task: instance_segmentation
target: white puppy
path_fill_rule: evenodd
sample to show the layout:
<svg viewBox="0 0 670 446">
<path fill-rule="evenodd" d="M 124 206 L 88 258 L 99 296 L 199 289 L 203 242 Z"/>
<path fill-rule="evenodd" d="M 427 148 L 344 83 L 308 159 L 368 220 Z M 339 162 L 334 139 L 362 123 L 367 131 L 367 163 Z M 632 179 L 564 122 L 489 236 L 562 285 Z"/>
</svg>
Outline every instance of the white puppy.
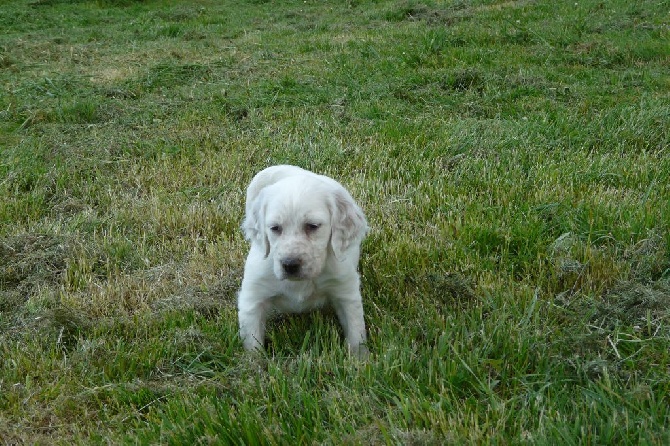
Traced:
<svg viewBox="0 0 670 446">
<path fill-rule="evenodd" d="M 251 243 L 238 300 L 240 333 L 246 350 L 263 349 L 266 319 L 272 312 L 293 313 L 312 310 L 328 305 L 333 307 L 343 328 L 350 352 L 357 355 L 367 355 L 364 317 L 357 268 L 361 242 L 367 231 L 366 218 L 347 190 L 335 180 L 294 166 L 278 165 L 263 170 L 254 177 L 247 189 L 246 214 L 242 227 L 246 237 Z"/>
</svg>

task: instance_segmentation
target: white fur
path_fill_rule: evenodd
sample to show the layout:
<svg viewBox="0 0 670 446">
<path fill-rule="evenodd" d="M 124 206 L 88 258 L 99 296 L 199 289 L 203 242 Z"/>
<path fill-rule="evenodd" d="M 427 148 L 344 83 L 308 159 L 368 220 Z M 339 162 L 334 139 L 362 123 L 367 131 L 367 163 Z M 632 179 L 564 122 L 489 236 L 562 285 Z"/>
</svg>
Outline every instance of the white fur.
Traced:
<svg viewBox="0 0 670 446">
<path fill-rule="evenodd" d="M 360 251 L 360 244 L 367 230 L 367 222 L 362 211 L 345 188 L 333 179 L 293 166 L 279 165 L 264 169 L 254 177 L 247 189 L 246 214 L 242 227 L 246 237 L 251 243 L 238 300 L 240 333 L 246 350 L 263 349 L 266 319 L 272 312 L 293 313 L 313 310 L 328 304 L 333 307 L 343 328 L 351 352 L 360 356 L 367 354 L 365 327 L 357 267 Z"/>
</svg>

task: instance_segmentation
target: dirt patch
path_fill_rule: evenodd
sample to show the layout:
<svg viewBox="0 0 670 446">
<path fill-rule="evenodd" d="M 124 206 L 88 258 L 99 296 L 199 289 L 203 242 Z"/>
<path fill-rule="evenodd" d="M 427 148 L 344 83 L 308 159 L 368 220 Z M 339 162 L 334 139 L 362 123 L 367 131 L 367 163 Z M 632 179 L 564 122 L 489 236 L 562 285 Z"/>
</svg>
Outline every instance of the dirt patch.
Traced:
<svg viewBox="0 0 670 446">
<path fill-rule="evenodd" d="M 58 283 L 61 279 L 66 267 L 66 260 L 72 249 L 72 242 L 65 237 L 39 234 L 24 234 L 0 239 L 0 311 L 8 311 L 16 305 L 24 302 L 37 286 Z"/>
<path fill-rule="evenodd" d="M 624 283 L 609 292 L 597 306 L 591 321 L 598 322 L 602 326 L 613 328 L 622 325 L 632 327 L 646 337 L 653 337 L 662 335 L 661 331 L 668 331 L 667 323 L 670 318 L 670 280 L 665 279 L 648 284 L 634 283 Z"/>
<path fill-rule="evenodd" d="M 70 239 L 60 236 L 37 234 L 23 234 L 0 239 L 0 334 L 33 332 L 28 327 L 36 328 L 50 326 L 43 317 L 37 317 L 27 306 L 27 302 L 38 293 L 51 296 L 56 299 L 57 294 L 56 290 L 65 274 L 67 258 L 71 255 L 73 244 Z M 51 307 L 55 300 L 44 308 Z M 46 292 L 50 287 L 53 291 Z"/>
<path fill-rule="evenodd" d="M 421 3 L 417 3 L 412 1 L 406 1 L 399 4 L 393 9 L 387 12 L 386 17 L 387 20 L 400 22 L 405 20 L 412 21 L 423 21 L 432 24 L 450 25 L 456 20 L 464 18 L 462 11 L 452 9 L 438 8 Z"/>
<path fill-rule="evenodd" d="M 470 19 L 482 12 L 519 8 L 526 5 L 527 1 L 512 1 L 491 5 L 484 5 L 476 7 L 472 7 L 463 2 L 457 2 L 446 8 L 427 4 L 410 0 L 403 0 L 396 5 L 393 9 L 387 12 L 386 19 L 392 21 L 422 21 L 432 25 L 450 25 L 460 20 Z"/>
<path fill-rule="evenodd" d="M 128 68 L 109 67 L 105 67 L 100 70 L 92 75 L 91 80 L 92 83 L 109 84 L 114 84 L 122 82 L 135 76 L 135 72 Z"/>
<path fill-rule="evenodd" d="M 668 246 L 662 235 L 661 230 L 650 230 L 647 237 L 641 240 L 633 246 L 626 250 L 624 257 L 631 265 L 631 272 L 634 279 L 638 282 L 649 282 L 657 280 L 667 275 L 670 270 L 670 256 L 668 250 Z"/>
</svg>

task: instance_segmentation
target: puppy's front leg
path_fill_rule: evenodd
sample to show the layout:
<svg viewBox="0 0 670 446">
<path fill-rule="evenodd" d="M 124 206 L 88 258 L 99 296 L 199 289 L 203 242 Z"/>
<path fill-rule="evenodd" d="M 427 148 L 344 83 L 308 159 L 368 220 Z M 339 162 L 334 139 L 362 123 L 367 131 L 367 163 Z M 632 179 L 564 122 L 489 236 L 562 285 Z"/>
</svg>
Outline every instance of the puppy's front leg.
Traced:
<svg viewBox="0 0 670 446">
<path fill-rule="evenodd" d="M 262 350 L 264 345 L 265 327 L 267 315 L 267 311 L 266 306 L 261 303 L 255 302 L 254 304 L 250 304 L 244 289 L 240 293 L 238 300 L 238 308 L 239 330 L 245 350 Z"/>
<path fill-rule="evenodd" d="M 366 345 L 366 333 L 363 308 L 360 293 L 357 289 L 354 296 L 334 298 L 333 303 L 334 309 L 343 328 L 350 352 L 356 356 L 364 358 L 368 356 L 369 352 Z"/>
</svg>

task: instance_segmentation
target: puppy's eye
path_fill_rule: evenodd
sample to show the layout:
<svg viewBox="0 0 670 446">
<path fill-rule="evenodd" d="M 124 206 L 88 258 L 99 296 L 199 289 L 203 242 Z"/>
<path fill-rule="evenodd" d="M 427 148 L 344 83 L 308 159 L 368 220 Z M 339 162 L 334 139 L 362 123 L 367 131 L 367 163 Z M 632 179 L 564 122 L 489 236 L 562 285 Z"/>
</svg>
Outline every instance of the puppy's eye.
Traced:
<svg viewBox="0 0 670 446">
<path fill-rule="evenodd" d="M 305 223 L 305 228 L 306 232 L 313 232 L 317 230 L 321 226 L 320 224 L 308 223 L 306 225 Z"/>
<path fill-rule="evenodd" d="M 280 225 L 273 225 L 272 227 L 271 225 L 269 229 L 273 232 L 278 234 L 281 233 L 282 229 Z"/>
</svg>

